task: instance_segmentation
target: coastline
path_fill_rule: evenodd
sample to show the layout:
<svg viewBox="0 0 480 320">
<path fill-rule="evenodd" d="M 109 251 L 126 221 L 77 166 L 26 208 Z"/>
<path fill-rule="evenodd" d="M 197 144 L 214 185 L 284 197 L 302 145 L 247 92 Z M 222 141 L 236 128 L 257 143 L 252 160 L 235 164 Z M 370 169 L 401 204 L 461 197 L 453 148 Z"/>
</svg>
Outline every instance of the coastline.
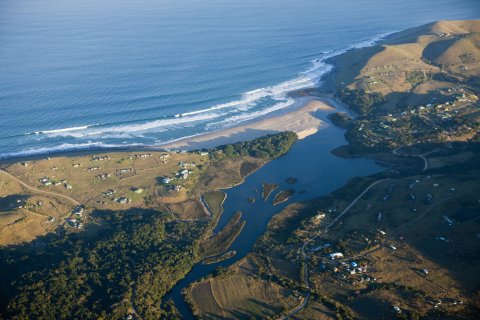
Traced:
<svg viewBox="0 0 480 320">
<path fill-rule="evenodd" d="M 130 144 L 114 146 L 81 146 L 77 148 L 55 149 L 48 151 L 37 152 L 36 150 L 28 150 L 8 155 L 0 155 L 0 167 L 17 162 L 37 160 L 49 157 L 68 157 L 92 155 L 113 152 L 167 151 L 180 149 L 190 151 L 212 148 L 231 143 L 252 140 L 270 134 L 287 131 L 295 132 L 300 140 L 314 134 L 328 126 L 326 122 L 315 116 L 316 112 L 326 111 L 327 112 L 340 109 L 350 114 L 353 112 L 334 98 L 333 94 L 339 87 L 338 73 L 340 72 L 341 58 L 350 52 L 361 52 L 361 56 L 367 55 L 367 51 L 372 50 L 380 45 L 388 43 L 404 33 L 397 30 L 379 34 L 368 40 L 354 44 L 346 48 L 331 53 L 316 61 L 328 66 L 318 79 L 319 83 L 313 87 L 294 90 L 289 92 L 289 96 L 295 100 L 293 106 L 275 111 L 256 118 L 235 124 L 231 127 L 224 128 L 217 131 L 207 132 L 159 143 L 154 145 Z"/>
<path fill-rule="evenodd" d="M 396 35 L 399 31 L 390 31 L 375 35 L 369 39 L 351 45 L 344 49 L 323 53 L 323 57 L 311 61 L 313 67 L 307 71 L 317 73 L 311 80 L 311 84 L 301 88 L 286 89 L 282 92 L 295 101 L 291 106 L 268 113 L 258 117 L 234 124 L 229 127 L 210 132 L 200 133 L 168 141 L 163 141 L 156 144 L 127 144 L 107 145 L 87 143 L 77 145 L 59 146 L 53 146 L 50 151 L 47 147 L 39 149 L 26 149 L 20 151 L 0 154 L 0 165 L 19 161 L 40 159 L 48 157 L 71 156 L 78 156 L 110 152 L 161 151 L 168 149 L 198 150 L 215 147 L 224 144 L 250 140 L 269 134 L 284 131 L 293 131 L 302 139 L 315 133 L 325 127 L 326 123 L 314 118 L 314 113 L 320 110 L 329 111 L 339 104 L 331 99 L 339 83 L 332 78 L 334 74 L 338 73 L 338 58 L 349 52 L 372 48 L 384 43 Z M 316 109 L 309 104 L 318 99 L 326 106 L 320 106 Z M 285 85 L 287 81 L 271 87 L 260 88 L 266 90 Z M 321 94 L 309 95 L 310 90 L 319 90 Z M 302 72 L 298 75 L 302 78 Z M 62 131 L 68 129 L 56 129 Z"/>
<path fill-rule="evenodd" d="M 336 106 L 325 93 L 325 99 L 321 96 L 316 96 L 298 97 L 299 101 L 295 107 L 285 110 L 253 119 L 235 126 L 216 131 L 185 138 L 159 145 L 145 146 L 132 146 L 104 148 L 101 147 L 72 150 L 57 151 L 46 153 L 14 156 L 0 159 L 0 166 L 3 166 L 22 161 L 29 161 L 42 159 L 50 157 L 73 157 L 115 152 L 165 151 L 173 149 L 177 150 L 179 149 L 191 151 L 217 147 L 225 144 L 251 140 L 270 134 L 287 131 L 291 131 L 296 133 L 299 139 L 303 139 L 318 132 L 329 125 L 314 115 L 318 112 L 328 112 L 336 109 Z"/>
<path fill-rule="evenodd" d="M 159 146 L 160 149 L 174 149 L 193 150 L 213 148 L 221 145 L 254 139 L 269 134 L 285 131 L 291 131 L 296 133 L 299 139 L 303 139 L 313 134 L 326 127 L 326 123 L 314 115 L 319 111 L 331 111 L 335 108 L 330 104 L 312 97 L 308 97 L 304 103 L 300 103 L 299 107 L 279 115 L 269 115 L 255 119 L 250 122 L 215 132 L 207 133 L 190 138 L 185 138 L 174 142 Z"/>
</svg>

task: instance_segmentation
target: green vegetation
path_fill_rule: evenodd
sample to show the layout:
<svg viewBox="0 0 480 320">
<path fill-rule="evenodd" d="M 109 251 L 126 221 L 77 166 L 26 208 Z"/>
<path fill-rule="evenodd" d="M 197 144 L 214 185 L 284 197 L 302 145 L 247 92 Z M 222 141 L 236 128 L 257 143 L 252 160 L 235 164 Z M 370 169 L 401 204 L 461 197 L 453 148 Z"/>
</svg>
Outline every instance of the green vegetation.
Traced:
<svg viewBox="0 0 480 320">
<path fill-rule="evenodd" d="M 347 88 L 342 88 L 335 94 L 339 99 L 346 104 L 354 111 L 359 114 L 367 114 L 375 110 L 375 108 L 385 102 L 385 98 L 382 94 L 378 92 L 374 92 L 368 93 L 362 89 L 357 89 L 351 90 Z"/>
<path fill-rule="evenodd" d="M 223 203 L 226 198 L 226 193 L 222 191 L 214 191 L 212 192 L 204 193 L 203 198 L 213 216 L 215 220 L 219 219 L 223 211 Z"/>
<path fill-rule="evenodd" d="M 342 112 L 336 112 L 329 116 L 330 120 L 336 125 L 343 128 L 348 129 L 352 129 L 355 125 L 355 120 L 351 119 L 346 113 Z"/>
<path fill-rule="evenodd" d="M 72 234 L 37 240 L 38 246 L 32 253 L 27 246 L 1 250 L 0 256 L 3 263 L 0 275 L 2 290 L 1 310 L 4 318 L 15 319 L 38 318 L 43 319 L 96 318 L 122 319 L 129 314 L 136 313 L 144 319 L 157 319 L 168 316 L 167 312 L 161 305 L 161 297 L 192 268 L 196 254 L 195 241 L 204 228 L 200 223 L 194 224 L 172 221 L 172 216 L 151 210 L 132 210 L 124 212 L 94 212 L 95 217 L 101 218 L 104 230 L 89 237 Z"/>
<path fill-rule="evenodd" d="M 417 145 L 460 140 L 470 140 L 475 141 L 475 136 L 478 131 L 479 123 L 470 117 L 470 112 L 477 112 L 473 109 L 464 115 L 461 98 L 452 98 L 442 104 L 431 104 L 414 108 L 407 108 L 387 114 L 372 114 L 358 118 L 349 128 L 346 134 L 346 138 L 350 145 L 348 147 L 350 152 L 356 154 L 363 154 L 374 151 L 389 151 L 402 146 L 413 144 Z"/>
<path fill-rule="evenodd" d="M 281 191 L 277 194 L 276 194 L 272 202 L 273 205 L 277 205 L 288 200 L 295 192 L 295 190 L 293 189 L 286 189 Z"/>
<path fill-rule="evenodd" d="M 233 250 L 219 255 L 207 257 L 201 262 L 206 265 L 220 262 L 231 258 L 235 256 L 237 251 Z"/>
<path fill-rule="evenodd" d="M 406 80 L 413 86 L 428 79 L 428 75 L 424 72 L 422 71 L 416 70 L 414 71 L 406 72 Z"/>
<path fill-rule="evenodd" d="M 270 194 L 280 185 L 276 184 L 263 183 L 262 186 L 262 198 L 265 200 L 267 200 L 270 195 Z"/>
<path fill-rule="evenodd" d="M 242 214 L 241 212 L 236 212 L 232 218 L 230 219 L 228 223 L 221 231 L 202 242 L 199 247 L 199 253 L 201 257 L 207 257 L 220 254 L 227 250 L 228 248 L 238 236 L 242 230 L 246 222 L 241 220 Z"/>
<path fill-rule="evenodd" d="M 253 140 L 224 145 L 213 150 L 218 151 L 222 151 L 223 156 L 229 158 L 243 156 L 250 156 L 263 159 L 270 159 L 282 156 L 289 151 L 291 147 L 297 140 L 297 135 L 292 132 L 282 132 L 280 133 L 267 135 Z M 218 157 L 219 157 L 218 153 L 213 153 Z"/>
</svg>

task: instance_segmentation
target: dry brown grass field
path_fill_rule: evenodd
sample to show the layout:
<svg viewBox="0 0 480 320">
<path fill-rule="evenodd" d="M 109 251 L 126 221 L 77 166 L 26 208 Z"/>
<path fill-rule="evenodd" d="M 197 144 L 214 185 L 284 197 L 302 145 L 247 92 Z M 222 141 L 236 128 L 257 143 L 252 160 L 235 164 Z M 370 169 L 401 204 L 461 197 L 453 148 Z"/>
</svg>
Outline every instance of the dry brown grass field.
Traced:
<svg viewBox="0 0 480 320">
<path fill-rule="evenodd" d="M 229 272 L 218 277 L 208 279 L 204 281 L 194 284 L 188 291 L 188 296 L 193 306 L 194 313 L 201 319 L 250 319 L 251 317 L 264 318 L 272 317 L 281 312 L 286 307 L 292 307 L 298 301 L 291 297 L 291 291 L 269 281 L 263 280 L 256 275 L 257 262 L 254 258 L 250 257 L 242 260 L 233 266 Z"/>
<path fill-rule="evenodd" d="M 387 101 L 384 105 L 384 109 L 391 110 L 400 104 L 407 105 L 424 105 L 436 100 L 441 101 L 443 97 L 455 91 L 455 87 L 450 83 L 446 83 L 438 77 L 431 78 L 433 74 L 442 75 L 447 74 L 464 83 L 467 89 L 470 85 L 478 86 L 478 75 L 480 71 L 480 21 L 441 21 L 394 34 L 383 45 L 354 50 L 335 58 L 338 69 L 334 76 L 333 81 L 335 87 L 347 86 L 351 89 L 362 89 L 368 92 L 378 92 L 388 97 Z"/>
<path fill-rule="evenodd" d="M 65 219 L 72 218 L 88 224 L 90 213 L 95 210 L 127 210 L 131 208 L 150 208 L 173 213 L 180 220 L 189 221 L 212 218 L 199 199 L 202 194 L 207 192 L 207 199 L 217 220 L 221 212 L 222 193 L 216 194 L 215 190 L 232 186 L 241 182 L 245 176 L 262 165 L 266 161 L 248 157 L 213 161 L 207 156 L 192 152 L 188 153 L 166 152 L 110 152 L 102 154 L 55 157 L 3 164 L 0 174 L 0 224 L 1 231 L 0 244 L 13 244 L 32 240 L 39 236 L 55 230 L 60 226 L 69 227 Z M 81 205 L 86 209 L 81 217 L 71 214 L 77 205 Z M 183 170 L 188 170 L 188 177 L 183 178 L 177 174 Z M 171 178 L 167 184 L 163 182 L 163 178 Z M 178 190 L 173 190 L 174 186 L 178 186 Z"/>
</svg>

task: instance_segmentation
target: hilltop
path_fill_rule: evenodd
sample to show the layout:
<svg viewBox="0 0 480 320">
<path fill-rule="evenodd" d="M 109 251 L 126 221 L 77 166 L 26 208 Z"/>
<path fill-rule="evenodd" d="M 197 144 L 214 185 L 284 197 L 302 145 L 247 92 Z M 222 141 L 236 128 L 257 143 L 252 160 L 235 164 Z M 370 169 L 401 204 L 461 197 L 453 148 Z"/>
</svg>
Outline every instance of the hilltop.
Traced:
<svg viewBox="0 0 480 320">
<path fill-rule="evenodd" d="M 446 95 L 449 89 L 454 90 L 456 85 L 462 84 L 468 88 L 478 86 L 480 65 L 480 21 L 440 21 L 390 35 L 378 45 L 349 51 L 331 60 L 336 66 L 332 81 L 335 88 L 361 89 L 367 92 L 376 92 L 388 97 L 385 109 L 389 110 L 397 106 L 428 104 L 435 95 L 429 95 L 430 91 L 441 91 L 435 93 Z M 411 93 L 406 100 L 402 100 L 406 93 Z"/>
<path fill-rule="evenodd" d="M 331 77 L 332 86 L 338 99 L 346 103 L 356 115 L 337 115 L 331 119 L 342 125 L 348 122 L 348 131 L 346 136 L 351 145 L 337 150 L 337 154 L 344 156 L 388 152 L 406 145 L 423 145 L 450 142 L 478 141 L 478 130 L 480 118 L 478 103 L 480 92 L 480 21 L 441 21 L 390 35 L 383 41 L 372 47 L 349 51 L 331 60 L 336 65 L 336 70 Z"/>
</svg>

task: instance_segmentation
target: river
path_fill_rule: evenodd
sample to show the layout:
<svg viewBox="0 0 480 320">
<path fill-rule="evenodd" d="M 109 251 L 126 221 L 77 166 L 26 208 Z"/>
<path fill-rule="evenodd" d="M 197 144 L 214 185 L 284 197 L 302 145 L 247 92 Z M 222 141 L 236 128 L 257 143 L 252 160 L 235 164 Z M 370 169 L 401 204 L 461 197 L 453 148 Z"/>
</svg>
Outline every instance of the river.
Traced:
<svg viewBox="0 0 480 320">
<path fill-rule="evenodd" d="M 178 282 L 166 296 L 165 301 L 172 298 L 183 319 L 195 319 L 184 299 L 181 291 L 194 282 L 210 274 L 219 266 L 227 267 L 246 256 L 251 250 L 258 237 L 264 232 L 267 224 L 271 217 L 293 202 L 309 200 L 329 193 L 342 186 L 350 179 L 356 176 L 364 176 L 383 170 L 373 160 L 364 158 L 348 159 L 339 158 L 331 154 L 331 150 L 346 143 L 344 136 L 345 130 L 333 125 L 327 116 L 331 112 L 323 111 L 318 111 L 316 115 L 329 125 L 315 134 L 298 141 L 286 155 L 270 162 L 246 178 L 245 182 L 233 188 L 225 190 L 227 197 L 224 203 L 224 211 L 214 232 L 222 229 L 236 211 L 241 211 L 246 223 L 241 233 L 228 250 L 236 250 L 237 254 L 233 257 L 224 261 L 210 265 L 196 264 L 184 279 Z M 293 188 L 297 191 L 289 200 L 274 207 L 271 202 L 274 195 L 281 190 L 287 188 Z M 281 186 L 272 193 L 266 202 L 261 197 L 262 183 L 276 183 Z M 293 177 L 299 180 L 293 185 L 284 182 L 288 177 Z M 246 200 L 251 197 L 257 199 L 253 204 Z M 337 105 L 337 109 L 342 107 Z"/>
</svg>

